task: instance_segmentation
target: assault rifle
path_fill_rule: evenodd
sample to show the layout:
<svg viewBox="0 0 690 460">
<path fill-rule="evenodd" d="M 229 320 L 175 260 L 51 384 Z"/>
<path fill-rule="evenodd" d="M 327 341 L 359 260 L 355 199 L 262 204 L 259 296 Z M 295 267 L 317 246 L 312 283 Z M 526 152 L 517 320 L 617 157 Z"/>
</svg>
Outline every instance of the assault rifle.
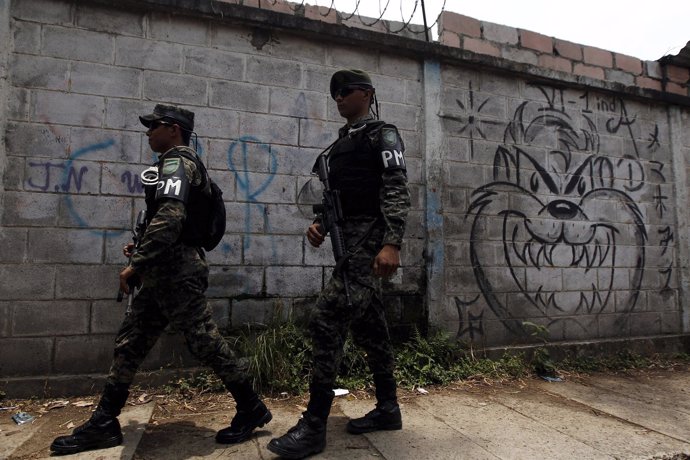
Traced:
<svg viewBox="0 0 690 460">
<path fill-rule="evenodd" d="M 141 210 L 138 215 L 135 226 L 132 229 L 132 238 L 134 246 L 128 261 L 128 266 L 130 265 L 133 256 L 140 244 L 142 238 L 146 229 L 146 210 Z M 129 287 L 129 291 L 126 312 L 128 315 L 131 311 L 135 289 L 140 288 L 141 286 L 141 281 L 137 274 L 127 279 L 127 283 Z M 117 296 L 117 302 L 122 302 L 125 293 L 120 289 Z"/>
<path fill-rule="evenodd" d="M 347 252 L 341 225 L 343 221 L 343 215 L 340 198 L 339 191 L 331 189 L 328 174 L 328 166 L 326 156 L 322 153 L 318 158 L 314 169 L 323 185 L 323 190 L 322 203 L 313 206 L 313 210 L 321 219 L 321 226 L 325 231 L 324 235 L 330 234 L 331 243 L 336 264 L 334 273 L 341 272 L 345 291 L 346 299 L 348 308 L 352 306 L 350 294 L 350 288 L 346 268 L 347 262 L 350 256 Z"/>
</svg>

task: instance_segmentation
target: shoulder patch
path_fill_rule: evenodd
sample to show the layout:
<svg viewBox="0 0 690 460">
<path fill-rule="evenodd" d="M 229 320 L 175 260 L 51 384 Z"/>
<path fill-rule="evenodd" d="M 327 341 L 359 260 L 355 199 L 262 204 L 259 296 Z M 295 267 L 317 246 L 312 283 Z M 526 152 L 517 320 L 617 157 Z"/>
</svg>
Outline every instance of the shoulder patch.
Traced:
<svg viewBox="0 0 690 460">
<path fill-rule="evenodd" d="M 406 166 L 404 156 L 404 145 L 396 127 L 388 124 L 382 127 L 380 131 L 380 141 L 379 148 L 381 153 L 383 168 L 385 170 L 391 170 L 395 169 L 406 170 Z"/>
<path fill-rule="evenodd" d="M 382 137 L 384 146 L 396 147 L 397 143 L 397 134 L 395 130 L 390 128 L 383 128 L 382 131 Z"/>
<path fill-rule="evenodd" d="M 170 159 L 165 159 L 162 168 L 162 175 L 170 175 L 177 171 L 180 165 L 181 159 L 179 158 L 168 158 Z"/>
</svg>

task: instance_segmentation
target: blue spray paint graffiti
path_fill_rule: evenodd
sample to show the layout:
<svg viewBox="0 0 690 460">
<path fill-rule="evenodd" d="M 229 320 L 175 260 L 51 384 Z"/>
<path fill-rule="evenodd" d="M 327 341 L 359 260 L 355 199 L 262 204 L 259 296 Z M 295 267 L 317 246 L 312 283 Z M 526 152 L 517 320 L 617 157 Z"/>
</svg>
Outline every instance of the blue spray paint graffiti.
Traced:
<svg viewBox="0 0 690 460">
<path fill-rule="evenodd" d="M 234 174 L 236 178 L 239 190 L 243 192 L 244 198 L 246 202 L 245 213 L 245 233 L 247 236 L 244 242 L 245 249 L 249 248 L 251 243 L 249 236 L 251 231 L 252 213 L 252 207 L 258 210 L 263 219 L 266 209 L 264 205 L 259 203 L 257 199 L 268 187 L 273 180 L 277 169 L 277 159 L 274 152 L 272 152 L 269 145 L 261 142 L 257 139 L 251 136 L 244 136 L 235 141 L 229 146 L 227 154 L 228 167 Z M 255 145 L 269 157 L 269 165 L 268 170 L 269 174 L 260 184 L 252 184 L 248 164 L 249 155 L 248 146 L 250 143 Z M 239 168 L 237 161 L 236 156 L 239 156 Z"/>
</svg>

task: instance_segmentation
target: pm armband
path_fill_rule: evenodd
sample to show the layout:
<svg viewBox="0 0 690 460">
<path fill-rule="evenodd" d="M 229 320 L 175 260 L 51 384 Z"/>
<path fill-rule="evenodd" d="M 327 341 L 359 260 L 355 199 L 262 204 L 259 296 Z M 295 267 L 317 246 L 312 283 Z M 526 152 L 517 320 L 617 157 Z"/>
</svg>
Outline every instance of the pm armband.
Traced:
<svg viewBox="0 0 690 460">
<path fill-rule="evenodd" d="M 402 170 L 406 170 L 406 166 L 404 156 L 404 144 L 400 136 L 396 127 L 392 125 L 384 125 L 380 131 L 380 147 L 383 169 L 386 170 L 394 170 L 398 169 Z"/>
<path fill-rule="evenodd" d="M 185 171 L 183 160 L 179 157 L 173 157 L 171 158 L 165 158 L 162 164 L 159 168 L 159 173 L 156 193 L 155 197 L 156 201 L 163 199 L 172 199 L 180 201 L 186 204 L 189 194 L 191 185 Z"/>
</svg>

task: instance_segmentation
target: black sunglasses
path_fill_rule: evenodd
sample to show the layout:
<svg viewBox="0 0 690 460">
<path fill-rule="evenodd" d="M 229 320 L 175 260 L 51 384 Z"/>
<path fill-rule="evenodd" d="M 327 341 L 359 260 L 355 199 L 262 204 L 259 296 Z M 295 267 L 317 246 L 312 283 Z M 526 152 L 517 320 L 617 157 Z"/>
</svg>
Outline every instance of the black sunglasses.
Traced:
<svg viewBox="0 0 690 460">
<path fill-rule="evenodd" d="M 339 96 L 343 98 L 347 97 L 348 96 L 356 90 L 367 90 L 371 88 L 365 88 L 367 87 L 358 86 L 344 86 L 336 91 L 334 94 L 334 99 Z"/>
<path fill-rule="evenodd" d="M 159 127 L 164 125 L 167 126 L 173 126 L 173 124 L 167 122 L 161 121 L 155 121 L 150 124 L 148 128 L 148 131 L 152 131 L 157 129 Z"/>
</svg>

